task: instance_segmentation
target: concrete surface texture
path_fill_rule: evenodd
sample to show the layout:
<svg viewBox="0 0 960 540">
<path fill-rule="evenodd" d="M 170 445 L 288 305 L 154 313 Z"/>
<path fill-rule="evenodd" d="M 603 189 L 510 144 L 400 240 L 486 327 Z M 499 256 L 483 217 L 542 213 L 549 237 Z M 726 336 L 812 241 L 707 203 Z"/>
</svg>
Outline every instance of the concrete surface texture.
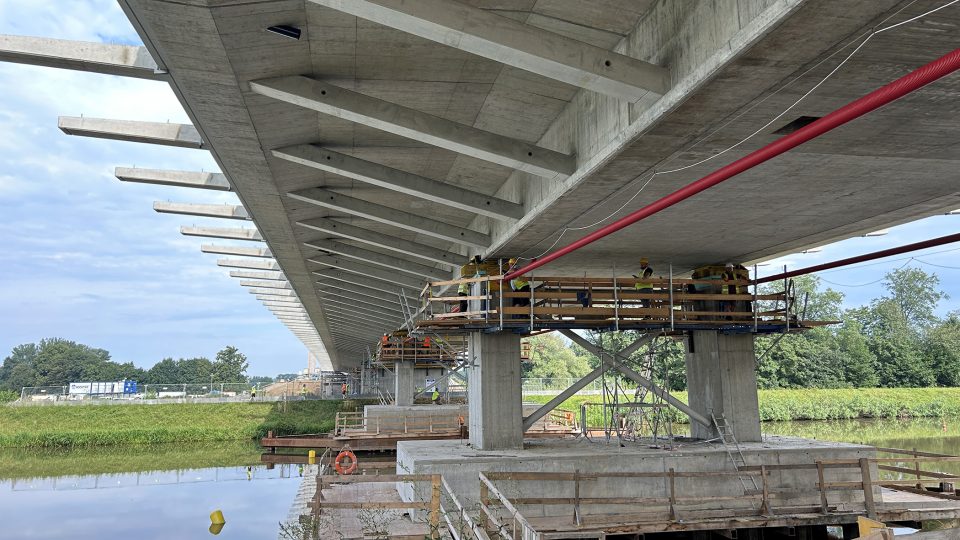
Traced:
<svg viewBox="0 0 960 540">
<path fill-rule="evenodd" d="M 472 332 L 468 339 L 469 377 L 468 393 L 470 442 L 475 448 L 486 450 L 515 449 L 523 447 L 521 370 L 518 360 L 520 356 L 520 336 L 512 333 L 492 333 Z"/>
<path fill-rule="evenodd" d="M 685 342 L 686 352 L 685 356 L 689 406 L 705 417 L 723 419 L 732 429 L 737 441 L 754 442 L 761 440 L 761 434 L 756 373 L 756 356 L 754 346 L 754 336 L 749 334 L 728 335 L 713 331 L 693 331 Z M 692 437 L 703 439 L 717 437 L 715 429 L 696 423 L 691 423 Z"/>
<path fill-rule="evenodd" d="M 603 0 L 586 4 L 573 0 L 479 0 L 414 2 L 298 0 L 253 3 L 242 0 L 120 0 L 152 60 L 140 48 L 66 47 L 53 41 L 0 40 L 0 59 L 144 77 L 151 70 L 168 81 L 190 116 L 192 125 L 64 117 L 60 127 L 67 133 L 210 150 L 301 301 L 337 368 L 350 369 L 377 335 L 374 330 L 339 331 L 347 322 L 317 289 L 341 289 L 341 281 L 313 272 L 332 269 L 355 275 L 358 269 L 331 266 L 341 258 L 370 262 L 372 252 L 449 272 L 469 255 L 536 257 L 568 227 L 586 225 L 634 210 L 775 139 L 804 117 L 816 118 L 954 49 L 960 10 L 951 7 L 876 36 L 813 94 L 744 143 L 727 150 L 780 114 L 835 67 L 867 31 L 907 20 L 944 3 L 938 0 L 714 0 L 698 2 Z M 760 260 L 960 207 L 960 189 L 945 179 L 955 172 L 960 125 L 951 117 L 960 79 L 953 75 L 717 187 L 550 264 L 551 275 L 609 274 L 614 266 L 626 276 L 643 255 L 661 272 L 670 264 L 680 274 L 703 264 Z M 317 257 L 331 239 L 358 249 L 336 258 Z M 270 24 L 292 24 L 303 32 L 298 41 L 265 31 Z M 398 286 L 414 298 L 428 276 L 421 274 Z M 589 232 L 589 227 L 564 236 L 564 243 Z M 650 174 L 690 166 L 672 174 Z M 360 275 L 382 283 L 383 276 Z"/>
<path fill-rule="evenodd" d="M 673 450 L 657 449 L 639 445 L 620 446 L 615 442 L 608 444 L 566 439 L 526 441 L 522 450 L 480 451 L 462 441 L 400 441 L 397 447 L 397 474 L 442 474 L 466 508 L 475 508 L 479 501 L 479 472 L 666 472 L 671 468 L 684 472 L 725 471 L 735 470 L 722 445 L 702 443 L 679 445 Z M 776 464 L 809 464 L 821 459 L 854 459 L 875 457 L 875 449 L 869 446 L 784 437 L 768 437 L 762 442 L 741 444 L 747 465 Z M 658 497 L 666 495 L 664 479 L 633 479 L 611 478 L 581 483 L 580 497 Z M 819 506 L 820 497 L 816 488 L 817 470 L 771 470 L 770 485 L 785 489 L 777 504 Z M 744 488 L 737 475 L 709 478 L 677 478 L 677 491 L 685 496 L 726 496 L 742 494 Z M 502 491 L 507 497 L 573 497 L 573 482 L 523 482 L 501 481 Z M 860 477 L 859 469 L 827 469 L 827 481 L 857 481 Z M 553 515 L 558 512 L 570 518 L 570 507 L 560 505 L 532 507 L 525 511 L 525 515 Z M 831 504 L 845 502 L 862 505 L 863 494 L 850 490 L 831 494 Z M 409 502 L 415 495 L 411 484 L 398 484 L 401 496 Z M 580 510 L 586 513 L 612 511 L 603 505 L 584 505 Z M 729 501 L 729 508 L 748 507 L 755 501 Z M 876 501 L 882 500 L 879 488 L 875 488 Z"/>
</svg>

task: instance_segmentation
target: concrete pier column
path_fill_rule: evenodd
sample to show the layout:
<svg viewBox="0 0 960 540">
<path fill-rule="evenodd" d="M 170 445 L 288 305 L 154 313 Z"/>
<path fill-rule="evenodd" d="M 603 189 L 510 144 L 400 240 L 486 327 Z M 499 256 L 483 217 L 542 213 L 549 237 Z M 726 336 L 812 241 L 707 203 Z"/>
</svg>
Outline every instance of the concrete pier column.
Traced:
<svg viewBox="0 0 960 540">
<path fill-rule="evenodd" d="M 394 365 L 394 393 L 395 405 L 400 406 L 408 406 L 414 404 L 415 384 L 414 370 L 415 365 L 413 361 L 405 360 L 397 360 Z"/>
<path fill-rule="evenodd" d="M 754 336 L 749 334 L 726 335 L 715 331 L 693 331 L 686 342 L 686 362 L 688 393 L 688 404 L 696 411 L 709 418 L 711 414 L 725 417 L 727 424 L 731 426 L 738 442 L 760 441 L 761 437 L 756 374 L 756 358 L 754 346 Z M 715 437 L 715 430 L 693 422 L 691 427 L 693 437 L 706 439 Z"/>
<path fill-rule="evenodd" d="M 469 438 L 474 448 L 485 450 L 518 449 L 523 447 L 520 347 L 520 336 L 512 333 L 492 333 L 472 332 L 469 336 L 469 357 L 471 362 L 468 391 L 469 413 Z"/>
</svg>

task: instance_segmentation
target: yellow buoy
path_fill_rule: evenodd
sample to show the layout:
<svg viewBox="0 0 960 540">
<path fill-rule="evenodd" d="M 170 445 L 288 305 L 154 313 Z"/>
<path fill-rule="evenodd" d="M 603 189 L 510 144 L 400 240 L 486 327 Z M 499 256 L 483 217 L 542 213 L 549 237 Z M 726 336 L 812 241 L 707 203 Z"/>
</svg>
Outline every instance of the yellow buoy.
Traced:
<svg viewBox="0 0 960 540">
<path fill-rule="evenodd" d="M 316 463 L 316 451 L 311 449 L 308 453 L 308 463 L 312 465 Z"/>
<path fill-rule="evenodd" d="M 223 514 L 221 510 L 217 509 L 210 514 L 210 519 L 212 524 L 224 524 L 225 520 Z"/>
</svg>

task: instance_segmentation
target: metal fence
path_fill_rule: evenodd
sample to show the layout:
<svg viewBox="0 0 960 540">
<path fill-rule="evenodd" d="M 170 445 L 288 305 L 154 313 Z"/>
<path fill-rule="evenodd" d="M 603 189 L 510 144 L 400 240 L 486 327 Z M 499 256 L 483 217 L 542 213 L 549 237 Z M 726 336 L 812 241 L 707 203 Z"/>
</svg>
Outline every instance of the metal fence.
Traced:
<svg viewBox="0 0 960 540">
<path fill-rule="evenodd" d="M 522 381 L 522 391 L 524 395 L 545 395 L 556 394 L 572 385 L 580 379 L 575 378 L 524 378 Z M 600 393 L 603 387 L 601 379 L 598 379 L 591 382 L 577 393 L 589 394 Z"/>
<path fill-rule="evenodd" d="M 247 401 L 253 399 L 251 391 L 253 387 L 246 383 L 204 383 L 199 384 L 152 384 L 138 385 L 136 393 L 70 393 L 70 386 L 23 387 L 21 397 L 17 404 L 26 405 L 105 403 L 121 404 L 126 403 L 210 401 L 214 402 Z M 283 397 L 266 397 L 258 394 L 256 400 L 273 401 Z"/>
</svg>

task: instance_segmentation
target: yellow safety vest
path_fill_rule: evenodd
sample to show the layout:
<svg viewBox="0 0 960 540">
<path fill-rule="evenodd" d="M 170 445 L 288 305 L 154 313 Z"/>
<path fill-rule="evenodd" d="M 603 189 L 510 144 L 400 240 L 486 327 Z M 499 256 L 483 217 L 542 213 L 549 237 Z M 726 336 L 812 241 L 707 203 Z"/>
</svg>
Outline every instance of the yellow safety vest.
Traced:
<svg viewBox="0 0 960 540">
<path fill-rule="evenodd" d="M 461 283 L 458 288 L 458 294 L 463 295 L 469 295 L 469 283 Z"/>
<path fill-rule="evenodd" d="M 510 285 L 512 290 L 516 291 L 528 286 L 529 286 L 529 282 L 522 278 L 515 278 L 510 281 Z"/>
<path fill-rule="evenodd" d="M 635 290 L 648 289 L 652 289 L 653 285 L 651 282 L 639 281 L 635 284 Z M 653 270 L 651 266 L 641 270 L 637 277 L 640 278 L 644 278 L 644 275 L 648 270 L 652 276 Z"/>
</svg>

